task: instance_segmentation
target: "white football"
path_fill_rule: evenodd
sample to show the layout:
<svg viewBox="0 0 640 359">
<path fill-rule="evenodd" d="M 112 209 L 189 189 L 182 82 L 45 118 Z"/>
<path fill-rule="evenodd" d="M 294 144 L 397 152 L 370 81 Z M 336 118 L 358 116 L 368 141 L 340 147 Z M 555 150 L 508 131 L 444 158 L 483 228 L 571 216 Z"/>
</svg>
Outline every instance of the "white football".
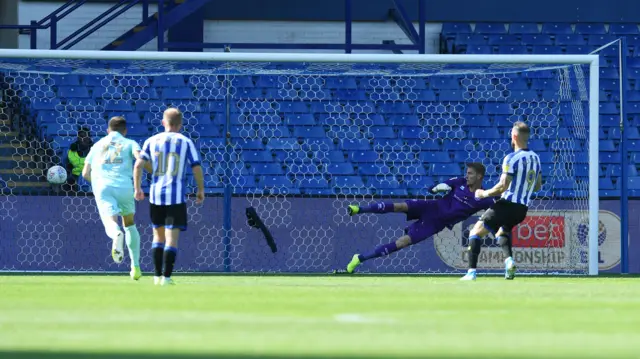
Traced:
<svg viewBox="0 0 640 359">
<path fill-rule="evenodd" d="M 56 184 L 61 184 L 66 182 L 67 178 L 67 171 L 61 166 L 57 165 L 50 168 L 49 169 L 47 173 L 47 179 L 49 183 Z"/>
</svg>

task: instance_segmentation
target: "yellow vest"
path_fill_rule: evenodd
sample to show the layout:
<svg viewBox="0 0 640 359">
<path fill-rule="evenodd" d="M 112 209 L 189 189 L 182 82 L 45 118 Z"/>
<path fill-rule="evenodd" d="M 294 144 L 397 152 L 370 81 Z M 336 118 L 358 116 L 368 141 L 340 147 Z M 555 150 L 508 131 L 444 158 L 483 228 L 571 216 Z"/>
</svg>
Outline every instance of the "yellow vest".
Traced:
<svg viewBox="0 0 640 359">
<path fill-rule="evenodd" d="M 82 174 L 82 170 L 84 166 L 85 158 L 86 157 L 80 157 L 80 155 L 75 151 L 69 150 L 68 154 L 68 158 L 69 162 L 73 165 L 72 174 L 75 176 L 79 176 Z"/>
</svg>

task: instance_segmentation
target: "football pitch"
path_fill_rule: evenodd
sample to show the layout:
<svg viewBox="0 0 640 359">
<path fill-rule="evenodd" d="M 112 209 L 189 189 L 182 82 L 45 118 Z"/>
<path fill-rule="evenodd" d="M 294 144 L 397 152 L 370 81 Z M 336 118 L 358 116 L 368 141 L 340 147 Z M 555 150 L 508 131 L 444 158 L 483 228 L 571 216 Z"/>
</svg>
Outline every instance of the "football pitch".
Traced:
<svg viewBox="0 0 640 359">
<path fill-rule="evenodd" d="M 481 277 L 475 282 L 459 282 L 457 277 L 406 276 L 188 276 L 177 274 L 175 287 L 153 287 L 150 275 L 135 283 L 126 276 L 52 276 L 0 275 L 0 358 L 301 358 L 640 358 L 640 287 L 637 277 L 591 278 L 519 277 L 513 282 L 497 277 Z"/>
</svg>

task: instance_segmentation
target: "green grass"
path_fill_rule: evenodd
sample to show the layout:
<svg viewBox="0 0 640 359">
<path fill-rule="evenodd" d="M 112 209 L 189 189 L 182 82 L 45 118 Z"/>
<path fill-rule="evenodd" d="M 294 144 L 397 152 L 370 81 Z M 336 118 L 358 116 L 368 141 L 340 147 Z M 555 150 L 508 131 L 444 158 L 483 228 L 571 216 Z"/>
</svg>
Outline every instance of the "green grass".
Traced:
<svg viewBox="0 0 640 359">
<path fill-rule="evenodd" d="M 497 277 L 482 277 L 476 282 L 459 282 L 457 277 L 369 277 L 177 276 L 178 285 L 174 287 L 154 287 L 149 276 L 136 283 L 123 276 L 0 276 L 0 358 L 152 358 L 274 358 L 278 357 L 345 358 L 634 358 L 640 357 L 640 288 L 637 278 L 519 278 L 510 282 Z"/>
</svg>

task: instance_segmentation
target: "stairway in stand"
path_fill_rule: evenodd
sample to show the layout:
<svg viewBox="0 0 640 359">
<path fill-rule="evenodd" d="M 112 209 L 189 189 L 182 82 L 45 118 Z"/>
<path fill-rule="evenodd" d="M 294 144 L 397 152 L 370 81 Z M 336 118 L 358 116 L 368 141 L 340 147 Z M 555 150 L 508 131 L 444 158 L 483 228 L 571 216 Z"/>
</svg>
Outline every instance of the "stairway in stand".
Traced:
<svg viewBox="0 0 640 359">
<path fill-rule="evenodd" d="M 43 151 L 37 149 L 42 148 L 40 143 L 23 139 L 21 135 L 12 129 L 11 120 L 7 119 L 0 119 L 0 177 L 3 181 L 0 185 L 2 193 L 8 190 L 14 194 L 34 194 L 46 192 L 50 189 L 50 185 L 46 180 L 45 168 L 46 164 L 39 161 Z"/>
</svg>

